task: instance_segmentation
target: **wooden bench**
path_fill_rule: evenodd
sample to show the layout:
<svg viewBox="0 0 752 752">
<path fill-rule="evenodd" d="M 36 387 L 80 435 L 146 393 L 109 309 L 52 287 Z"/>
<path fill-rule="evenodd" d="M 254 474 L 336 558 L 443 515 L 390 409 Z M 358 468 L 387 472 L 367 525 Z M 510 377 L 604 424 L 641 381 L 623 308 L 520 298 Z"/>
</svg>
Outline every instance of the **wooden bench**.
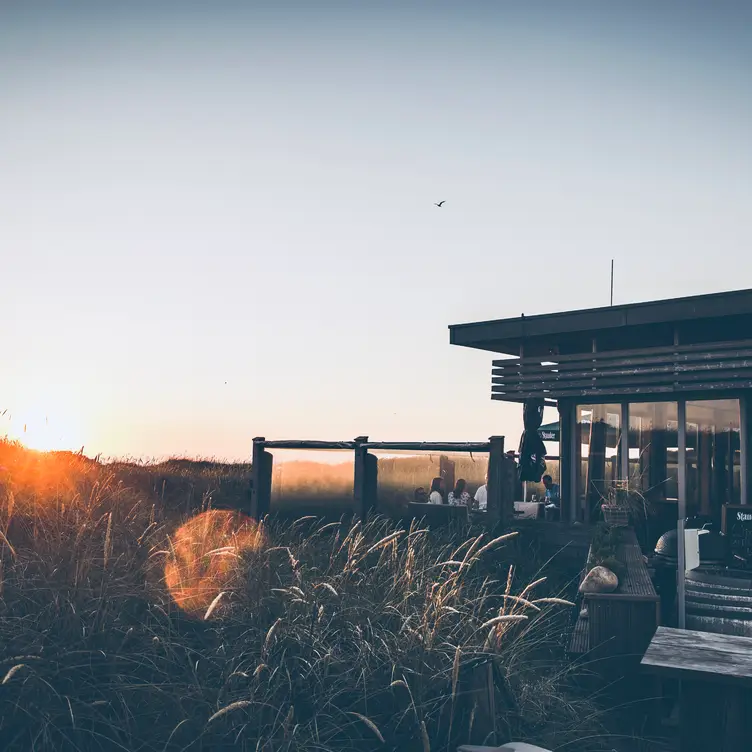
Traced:
<svg viewBox="0 0 752 752">
<path fill-rule="evenodd" d="M 451 522 L 469 522 L 469 512 L 467 506 L 456 506 L 445 504 L 434 504 L 411 502 L 409 505 L 409 513 L 412 518 L 422 519 L 424 518 L 427 524 L 437 526 L 449 524 Z"/>
<path fill-rule="evenodd" d="M 752 747 L 752 638 L 669 628 L 659 626 L 641 662 L 642 670 L 662 678 L 679 679 L 681 683 L 679 713 L 680 752 L 748 752 Z"/>
<path fill-rule="evenodd" d="M 616 557 L 624 567 L 625 571 L 615 592 L 584 594 L 581 603 L 587 610 L 587 617 L 580 616 L 575 624 L 569 646 L 570 656 L 578 656 L 587 653 L 590 657 L 601 658 L 622 657 L 631 659 L 636 663 L 643 655 L 660 621 L 660 601 L 652 582 L 634 531 L 625 527 L 622 531 L 622 540 L 617 548 Z M 587 566 L 582 575 L 581 582 L 587 573 Z"/>
</svg>

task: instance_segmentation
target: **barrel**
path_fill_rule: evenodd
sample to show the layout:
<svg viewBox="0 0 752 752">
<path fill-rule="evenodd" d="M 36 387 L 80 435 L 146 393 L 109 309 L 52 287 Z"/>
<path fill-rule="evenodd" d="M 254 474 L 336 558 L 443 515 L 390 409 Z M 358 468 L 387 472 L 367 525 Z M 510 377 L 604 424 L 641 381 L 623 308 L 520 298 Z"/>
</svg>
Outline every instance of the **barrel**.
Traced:
<svg viewBox="0 0 752 752">
<path fill-rule="evenodd" d="M 701 568 L 687 573 L 685 581 L 686 628 L 707 632 L 752 637 L 752 579 L 749 572 L 740 572 L 732 570 L 715 570 L 708 568 Z"/>
</svg>

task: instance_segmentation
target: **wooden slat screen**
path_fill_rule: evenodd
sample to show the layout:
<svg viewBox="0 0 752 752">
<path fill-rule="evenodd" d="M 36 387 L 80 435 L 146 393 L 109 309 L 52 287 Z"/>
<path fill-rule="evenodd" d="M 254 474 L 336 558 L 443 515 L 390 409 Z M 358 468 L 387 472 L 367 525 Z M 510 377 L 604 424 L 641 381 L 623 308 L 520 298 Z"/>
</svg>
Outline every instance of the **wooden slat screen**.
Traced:
<svg viewBox="0 0 752 752">
<path fill-rule="evenodd" d="M 533 398 L 557 398 L 629 394 L 665 394 L 675 392 L 746 389 L 752 387 L 752 341 L 746 341 L 681 346 L 640 350 L 596 352 L 573 355 L 495 360 L 492 371 L 492 399 L 518 401 Z"/>
</svg>

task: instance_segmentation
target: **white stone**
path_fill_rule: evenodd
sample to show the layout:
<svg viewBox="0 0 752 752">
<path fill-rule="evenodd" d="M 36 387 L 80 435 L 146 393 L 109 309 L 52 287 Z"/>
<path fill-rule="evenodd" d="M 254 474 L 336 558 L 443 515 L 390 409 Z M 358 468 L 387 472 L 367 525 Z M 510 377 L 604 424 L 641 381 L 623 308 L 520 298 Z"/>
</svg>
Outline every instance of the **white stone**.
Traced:
<svg viewBox="0 0 752 752">
<path fill-rule="evenodd" d="M 614 591 L 618 588 L 619 582 L 617 577 L 612 571 L 605 567 L 601 566 L 596 566 L 587 574 L 580 585 L 579 590 L 580 593 L 609 593 Z"/>
</svg>

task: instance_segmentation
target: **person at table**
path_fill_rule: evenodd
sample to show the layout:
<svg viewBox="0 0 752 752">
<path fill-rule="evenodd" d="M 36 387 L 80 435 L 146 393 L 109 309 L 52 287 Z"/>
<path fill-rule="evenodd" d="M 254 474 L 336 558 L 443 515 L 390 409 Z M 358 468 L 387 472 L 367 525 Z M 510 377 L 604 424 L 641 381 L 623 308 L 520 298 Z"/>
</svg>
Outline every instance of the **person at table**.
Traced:
<svg viewBox="0 0 752 752">
<path fill-rule="evenodd" d="M 445 503 L 444 494 L 444 483 L 442 477 L 435 477 L 432 482 L 428 500 L 428 503 L 436 505 L 440 505 Z"/>
<path fill-rule="evenodd" d="M 449 492 L 447 500 L 449 505 L 454 506 L 468 506 L 471 501 L 471 497 L 469 493 L 466 489 L 466 481 L 463 479 L 459 479 L 456 483 L 455 488 Z"/>
<path fill-rule="evenodd" d="M 487 512 L 487 483 L 488 479 L 486 476 L 486 483 L 480 486 L 475 493 L 473 501 L 473 508 L 478 511 L 483 512 Z"/>
<path fill-rule="evenodd" d="M 560 486 L 554 483 L 552 477 L 549 475 L 544 475 L 542 479 L 545 489 L 545 502 L 547 506 L 559 507 L 560 499 Z"/>
<path fill-rule="evenodd" d="M 428 503 L 428 496 L 426 492 L 424 487 L 420 487 L 415 489 L 414 496 L 414 502 L 423 504 Z"/>
</svg>

